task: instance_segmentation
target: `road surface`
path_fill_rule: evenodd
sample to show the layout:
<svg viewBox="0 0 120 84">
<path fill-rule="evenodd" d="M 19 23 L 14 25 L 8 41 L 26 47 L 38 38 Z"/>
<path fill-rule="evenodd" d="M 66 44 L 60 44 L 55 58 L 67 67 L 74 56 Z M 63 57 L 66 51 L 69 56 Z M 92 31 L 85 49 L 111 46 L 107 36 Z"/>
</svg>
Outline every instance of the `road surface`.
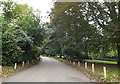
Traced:
<svg viewBox="0 0 120 84">
<path fill-rule="evenodd" d="M 35 65 L 24 70 L 20 72 L 18 72 L 12 76 L 10 76 L 6 78 L 3 79 L 3 82 L 90 82 L 90 79 L 85 76 L 84 74 L 78 71 L 74 68 L 64 63 L 60 62 L 57 60 L 52 58 L 46 57 L 42 57 L 42 61 Z"/>
</svg>

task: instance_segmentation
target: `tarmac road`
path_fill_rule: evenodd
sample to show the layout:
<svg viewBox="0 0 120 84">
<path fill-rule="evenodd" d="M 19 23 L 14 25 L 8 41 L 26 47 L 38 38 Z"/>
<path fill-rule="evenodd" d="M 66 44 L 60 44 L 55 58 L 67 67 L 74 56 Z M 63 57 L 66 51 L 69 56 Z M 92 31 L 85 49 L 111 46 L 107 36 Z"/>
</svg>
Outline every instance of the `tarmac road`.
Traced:
<svg viewBox="0 0 120 84">
<path fill-rule="evenodd" d="M 57 60 L 52 58 L 46 57 L 42 57 L 42 61 L 37 64 L 22 71 L 18 72 L 12 76 L 10 76 L 6 78 L 5 78 L 1 81 L 6 82 L 90 82 L 90 79 L 88 78 L 82 73 L 78 71 L 74 68 L 64 63 L 60 62 Z"/>
</svg>

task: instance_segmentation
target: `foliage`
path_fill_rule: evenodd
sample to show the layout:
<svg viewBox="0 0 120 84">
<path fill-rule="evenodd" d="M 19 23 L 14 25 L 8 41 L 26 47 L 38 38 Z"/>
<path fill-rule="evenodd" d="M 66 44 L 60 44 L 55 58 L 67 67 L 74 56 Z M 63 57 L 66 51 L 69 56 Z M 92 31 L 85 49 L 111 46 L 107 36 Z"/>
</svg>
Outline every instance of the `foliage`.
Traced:
<svg viewBox="0 0 120 84">
<path fill-rule="evenodd" d="M 73 3 L 69 2 L 70 3 L 62 3 L 56 2 L 53 7 L 49 16 L 50 16 L 50 22 L 41 24 L 40 16 L 40 12 L 39 10 L 35 11 L 30 7 L 26 4 L 19 4 L 14 2 L 10 0 L 9 0 L 5 2 L 3 0 L 1 7 L 3 8 L 3 12 L 0 17 L 0 26 L 2 29 L 2 35 L 3 39 L 2 43 L 3 53 L 2 58 L 3 56 L 3 65 L 11 65 L 15 62 L 29 61 L 33 60 L 31 59 L 36 59 L 41 54 L 45 54 L 53 56 L 58 56 L 62 57 L 63 56 L 68 59 L 75 60 L 81 60 L 91 58 L 89 59 L 100 58 L 115 58 L 120 57 L 120 39 L 119 34 L 120 20 L 120 16 L 119 12 L 120 8 L 120 2 L 111 3 L 101 2 L 91 3 L 87 2 L 83 3 L 76 3 L 78 2 Z"/>
<path fill-rule="evenodd" d="M 68 59 L 73 59 L 71 60 L 77 59 L 82 60 L 80 59 L 97 58 L 113 58 L 120 57 L 119 52 L 120 49 L 119 44 L 120 44 L 119 37 L 119 26 L 120 28 L 119 21 L 119 12 L 116 11 L 119 11 L 120 3 L 120 2 L 110 3 L 103 2 L 89 3 L 90 2 L 82 3 L 77 3 L 79 2 L 72 3 L 68 2 L 68 3 L 61 2 L 63 3 L 56 2 L 55 4 L 54 2 L 54 7 L 51 12 L 50 15 L 50 21 L 49 25 L 51 25 L 51 28 L 47 29 L 49 31 L 50 30 L 54 31 L 52 33 L 48 32 L 48 37 L 46 36 L 45 42 L 45 50 L 48 55 L 58 55 L 63 56 L 61 55 L 66 55 Z"/>
<path fill-rule="evenodd" d="M 41 28 L 40 19 L 40 15 L 36 15 L 35 12 L 39 13 L 41 11 L 35 11 L 30 7 L 26 4 L 19 4 L 14 2 L 10 0 L 6 1 L 2 1 L 0 6 L 2 7 L 3 11 L 3 12 L 0 17 L 1 21 L 0 22 L 0 26 L 2 29 L 2 65 L 6 65 L 13 66 L 15 62 L 16 63 L 22 63 L 22 61 L 30 61 L 34 59 L 37 59 L 40 55 L 42 51 L 41 48 L 41 43 L 40 43 L 43 39 L 43 37 L 44 29 Z"/>
</svg>

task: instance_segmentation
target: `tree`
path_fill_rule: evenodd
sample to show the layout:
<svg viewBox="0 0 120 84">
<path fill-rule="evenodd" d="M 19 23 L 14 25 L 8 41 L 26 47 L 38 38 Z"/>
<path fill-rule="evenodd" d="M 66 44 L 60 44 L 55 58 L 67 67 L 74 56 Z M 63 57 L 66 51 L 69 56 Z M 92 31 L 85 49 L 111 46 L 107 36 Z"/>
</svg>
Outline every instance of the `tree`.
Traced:
<svg viewBox="0 0 120 84">
<path fill-rule="evenodd" d="M 114 51 L 115 52 L 113 56 L 115 57 L 117 52 L 115 51 L 117 50 L 119 54 L 119 49 L 117 49 L 118 43 L 119 45 L 118 39 L 119 41 L 119 36 L 117 32 L 118 30 L 119 32 L 119 18 L 118 20 L 119 14 L 118 10 L 119 8 L 119 4 L 118 2 L 114 3 L 99 3 L 101 2 L 93 3 L 62 3 L 56 2 L 52 11 L 50 15 L 51 19 L 51 24 L 54 29 L 54 31 L 55 37 L 54 43 L 57 42 L 61 46 L 60 48 L 60 52 L 64 53 L 65 56 L 67 51 L 71 56 L 82 57 L 86 56 L 87 58 L 92 55 L 93 55 L 93 53 L 97 55 L 97 57 L 102 57 L 106 58 L 107 57 L 111 57 L 111 53 Z M 115 27 L 115 28 L 112 27 L 116 26 Z M 115 16 L 117 17 L 112 17 Z M 116 22 L 117 20 L 117 24 Z"/>
<path fill-rule="evenodd" d="M 34 10 L 26 4 L 19 4 L 14 2 L 10 0 L 6 1 L 2 1 L 0 6 L 1 6 L 3 10 L 3 14 L 2 12 L 0 19 L 2 19 L 2 21 L 0 21 L 0 26 L 2 29 L 2 56 L 3 60 L 2 61 L 2 65 L 6 65 L 13 66 L 15 62 L 18 63 L 22 63 L 22 61 L 30 61 L 38 58 L 40 55 L 42 51 L 41 48 L 41 43 L 40 43 L 43 39 L 43 35 L 44 29 L 41 28 L 40 19 L 40 15 L 36 15 Z M 38 12 L 39 14 L 39 11 L 35 11 Z"/>
<path fill-rule="evenodd" d="M 109 3 L 105 2 L 106 3 L 101 3 L 97 2 L 99 3 L 84 3 L 83 11 L 86 11 L 85 16 L 85 17 L 90 19 L 88 19 L 89 23 L 91 21 L 95 22 L 91 25 L 94 25 L 102 34 L 102 40 L 101 38 L 102 45 L 105 50 L 105 47 L 108 51 L 111 47 L 111 50 L 116 50 L 117 48 L 118 54 L 118 62 L 120 62 L 120 53 L 119 55 L 120 49 L 120 35 L 119 31 L 120 25 L 120 2 L 113 2 Z"/>
</svg>

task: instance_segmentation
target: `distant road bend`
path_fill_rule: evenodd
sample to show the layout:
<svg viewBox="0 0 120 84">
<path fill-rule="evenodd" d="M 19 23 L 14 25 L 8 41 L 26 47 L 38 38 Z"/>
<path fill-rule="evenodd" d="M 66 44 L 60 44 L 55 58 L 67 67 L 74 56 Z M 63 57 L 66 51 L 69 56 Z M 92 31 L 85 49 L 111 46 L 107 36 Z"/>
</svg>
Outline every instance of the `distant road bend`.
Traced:
<svg viewBox="0 0 120 84">
<path fill-rule="evenodd" d="M 12 76 L 10 76 L 7 78 L 3 78 L 3 82 L 90 82 L 90 79 L 88 78 L 82 73 L 78 71 L 70 66 L 65 64 L 65 63 L 60 62 L 57 60 L 52 58 L 46 57 L 42 57 L 42 61 L 37 64 L 22 71 L 17 73 Z"/>
</svg>

